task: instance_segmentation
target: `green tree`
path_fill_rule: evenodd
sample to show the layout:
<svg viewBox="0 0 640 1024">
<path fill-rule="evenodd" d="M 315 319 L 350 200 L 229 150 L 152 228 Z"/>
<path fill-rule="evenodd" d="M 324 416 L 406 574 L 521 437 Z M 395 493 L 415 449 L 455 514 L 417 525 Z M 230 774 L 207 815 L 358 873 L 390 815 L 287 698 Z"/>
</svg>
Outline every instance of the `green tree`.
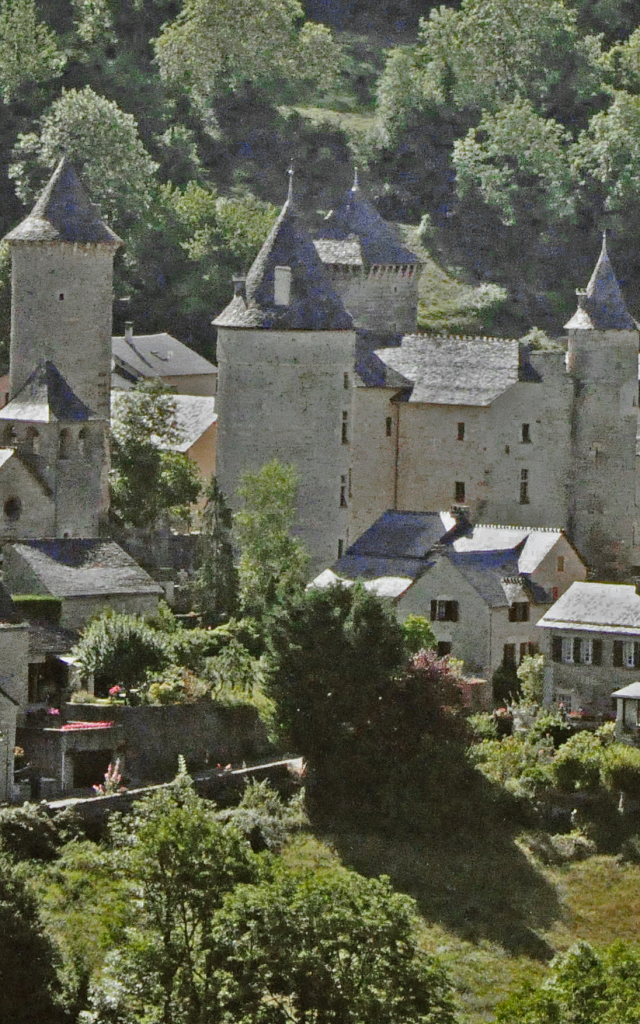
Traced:
<svg viewBox="0 0 640 1024">
<path fill-rule="evenodd" d="M 640 799 L 640 750 L 622 743 L 615 743 L 607 748 L 602 760 L 601 773 L 603 783 L 610 791 L 620 797 L 620 806 L 624 807 L 624 798 L 627 796 L 635 800 Z"/>
<path fill-rule="evenodd" d="M 124 690 L 130 702 L 134 703 L 140 700 L 140 690 L 145 682 L 148 673 L 160 671 L 171 662 L 172 649 L 167 635 L 151 627 L 142 617 L 109 611 L 90 621 L 83 631 L 79 641 L 73 649 L 73 656 L 77 658 L 81 671 L 85 674 L 93 674 L 96 692 L 104 697 L 110 688 L 117 685 Z"/>
<path fill-rule="evenodd" d="M 402 628 L 405 640 L 405 645 L 409 654 L 416 654 L 421 650 L 435 649 L 437 645 L 436 638 L 430 620 L 422 616 L 416 615 L 409 615 L 402 623 Z"/>
<path fill-rule="evenodd" d="M 600 785 L 604 751 L 604 747 L 601 738 L 586 730 L 572 735 L 560 747 L 554 757 L 552 767 L 554 781 L 561 790 L 572 792 L 576 790 L 594 790 Z"/>
<path fill-rule="evenodd" d="M 45 934 L 39 915 L 36 901 L 23 876 L 4 853 L 0 853 L 0 945 L 4 983 L 0 988 L 0 1019 L 15 1024 L 33 1024 L 37 1021 L 62 1022 L 62 1015 L 56 1005 L 60 990 L 56 975 L 53 946 Z"/>
<path fill-rule="evenodd" d="M 64 91 L 43 116 L 36 132 L 20 134 L 14 152 L 14 162 L 8 170 L 20 199 L 30 204 L 42 188 L 63 151 L 67 153 L 82 176 L 93 201 L 100 204 L 103 215 L 115 229 L 124 232 L 148 212 L 152 201 L 157 164 L 153 161 L 141 142 L 135 117 L 121 110 L 116 103 L 96 93 L 89 85 L 81 90 L 71 89 Z"/>
<path fill-rule="evenodd" d="M 540 654 L 525 656 L 518 667 L 516 675 L 520 683 L 520 701 L 526 704 L 541 704 L 543 700 L 544 674 L 544 656 Z"/>
<path fill-rule="evenodd" d="M 241 510 L 235 514 L 233 528 L 234 538 L 240 552 L 238 568 L 243 609 L 250 614 L 262 614 L 277 603 L 300 589 L 305 583 L 308 564 L 308 554 L 302 543 L 290 533 L 297 518 L 296 502 L 298 487 L 298 473 L 294 465 L 284 465 L 275 459 L 255 471 L 244 471 L 237 492 L 243 503 Z"/>
<path fill-rule="evenodd" d="M 581 133 L 571 151 L 573 164 L 582 181 L 582 186 L 590 188 L 587 194 L 596 207 L 603 205 L 609 211 L 623 215 L 622 220 L 629 215 L 633 215 L 640 196 L 640 95 L 634 95 L 621 91 L 613 92 L 613 101 L 607 109 L 592 116 L 585 130 Z"/>
<path fill-rule="evenodd" d="M 176 403 L 170 390 L 158 379 L 140 381 L 132 391 L 119 394 L 112 419 L 111 442 L 111 510 L 119 522 L 151 530 L 158 526 L 164 517 L 171 515 L 187 525 L 191 517 L 190 506 L 197 501 L 201 488 L 199 472 L 194 462 L 185 454 L 170 449 L 181 440 L 181 433 L 176 421 Z"/>
<path fill-rule="evenodd" d="M 341 871 L 296 875 L 282 870 L 273 882 L 255 886 L 237 886 L 216 918 L 212 936 L 214 952 L 224 984 L 221 994 L 223 1020 L 259 1020 L 267 1024 L 280 1024 L 293 1020 L 306 1024 L 319 1021 L 355 1024 L 373 1019 L 383 1024 L 453 1024 L 455 1017 L 450 984 L 440 964 L 421 950 L 417 935 L 415 904 L 410 898 L 394 893 L 387 879 L 366 879 L 354 873 Z"/>
<path fill-rule="evenodd" d="M 0 10 L 0 88 L 4 102 L 8 103 L 17 98 L 26 85 L 42 85 L 62 74 L 66 61 L 55 34 L 46 24 L 39 20 L 35 0 L 3 0 Z"/>
<path fill-rule="evenodd" d="M 198 543 L 198 565 L 194 580 L 194 590 L 198 606 L 205 622 L 210 625 L 218 624 L 222 618 L 234 615 L 238 608 L 238 575 L 235 567 L 231 538 L 232 514 L 214 475 L 205 491 L 206 503 L 200 517 L 200 531 Z"/>
<path fill-rule="evenodd" d="M 301 83 L 309 79 L 325 87 L 335 83 L 341 63 L 341 52 L 327 27 L 303 21 L 305 12 L 298 0 L 237 0 L 230 18 L 227 5 L 221 0 L 187 0 L 175 21 L 166 24 L 155 44 L 156 56 L 163 79 L 188 90 L 192 95 L 203 99 L 237 88 L 249 79 L 260 88 L 273 88 L 278 81 Z"/>
<path fill-rule="evenodd" d="M 620 942 L 600 951 L 586 942 L 580 942 L 567 951 L 555 957 L 551 964 L 548 976 L 537 986 L 527 985 L 498 1008 L 495 1019 L 502 1024 L 611 1024 L 636 1024 L 640 1010 L 640 953 L 636 947 Z"/>
</svg>

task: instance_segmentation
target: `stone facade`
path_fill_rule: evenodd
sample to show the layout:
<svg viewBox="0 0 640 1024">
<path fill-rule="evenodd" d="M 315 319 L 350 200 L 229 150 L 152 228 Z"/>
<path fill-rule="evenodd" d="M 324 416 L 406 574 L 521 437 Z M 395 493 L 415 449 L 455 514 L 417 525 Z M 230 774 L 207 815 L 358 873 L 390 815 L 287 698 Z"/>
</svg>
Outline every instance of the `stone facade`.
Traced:
<svg viewBox="0 0 640 1024">
<path fill-rule="evenodd" d="M 421 264 L 409 264 L 385 266 L 342 266 L 338 264 L 326 264 L 333 286 L 340 296 L 353 318 L 356 328 L 382 335 L 401 335 L 415 330 L 418 299 L 418 287 L 421 270 Z"/>
</svg>

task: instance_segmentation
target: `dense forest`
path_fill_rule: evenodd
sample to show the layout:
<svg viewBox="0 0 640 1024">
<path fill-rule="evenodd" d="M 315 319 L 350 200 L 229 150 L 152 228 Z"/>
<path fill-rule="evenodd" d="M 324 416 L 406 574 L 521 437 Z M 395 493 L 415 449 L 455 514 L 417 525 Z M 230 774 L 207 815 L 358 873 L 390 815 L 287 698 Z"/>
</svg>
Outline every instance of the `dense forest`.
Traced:
<svg viewBox="0 0 640 1024">
<path fill-rule="evenodd" d="M 557 0 L 467 0 L 444 7 L 403 0 L 375 6 L 361 2 L 277 0 L 184 0 L 26 0 L 5 0 L 0 8 L 0 228 L 4 234 L 23 215 L 63 150 L 76 161 L 96 201 L 127 245 L 117 262 L 115 326 L 132 319 L 138 332 L 166 329 L 210 355 L 216 342 L 210 320 L 228 299 L 230 276 L 246 268 L 283 198 L 288 165 L 296 165 L 296 186 L 312 223 L 334 206 L 358 165 L 367 190 L 386 218 L 420 227 L 419 240 L 434 262 L 493 304 L 492 330 L 523 334 L 535 324 L 556 335 L 573 304 L 573 290 L 587 281 L 604 227 L 610 232 L 612 254 L 633 309 L 640 271 L 636 240 L 640 191 L 640 30 L 631 0 L 578 0 L 574 7 Z M 6 359 L 9 302 L 7 253 L 1 252 L 0 330 Z"/>
</svg>

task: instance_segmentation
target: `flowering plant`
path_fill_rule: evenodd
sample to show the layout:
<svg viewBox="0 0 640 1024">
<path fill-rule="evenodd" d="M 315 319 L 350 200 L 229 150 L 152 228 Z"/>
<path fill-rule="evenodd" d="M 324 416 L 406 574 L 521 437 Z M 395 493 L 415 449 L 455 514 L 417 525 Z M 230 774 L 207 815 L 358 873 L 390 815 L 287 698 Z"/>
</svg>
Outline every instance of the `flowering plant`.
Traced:
<svg viewBox="0 0 640 1024">
<path fill-rule="evenodd" d="M 122 786 L 122 776 L 120 772 L 120 759 L 117 759 L 115 763 L 110 763 L 104 777 L 104 782 L 96 785 L 92 787 L 96 795 L 101 796 L 115 795 L 126 791 L 126 787 Z"/>
<path fill-rule="evenodd" d="M 109 696 L 116 697 L 120 695 L 123 691 L 122 687 L 118 685 L 114 685 L 108 690 Z"/>
</svg>

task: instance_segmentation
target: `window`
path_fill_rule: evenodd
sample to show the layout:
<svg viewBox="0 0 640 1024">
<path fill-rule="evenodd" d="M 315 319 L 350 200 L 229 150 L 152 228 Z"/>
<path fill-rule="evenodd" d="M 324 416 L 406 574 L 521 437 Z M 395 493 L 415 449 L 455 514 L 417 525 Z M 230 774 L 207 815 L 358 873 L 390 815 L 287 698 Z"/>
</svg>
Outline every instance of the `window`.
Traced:
<svg viewBox="0 0 640 1024">
<path fill-rule="evenodd" d="M 640 667 L 640 644 L 632 641 L 614 641 L 613 646 L 613 663 L 614 667 L 636 668 Z"/>
<path fill-rule="evenodd" d="M 431 600 L 431 621 L 446 621 L 457 622 L 459 617 L 458 601 L 443 599 Z"/>
<path fill-rule="evenodd" d="M 437 643 L 437 648 L 436 652 L 439 659 L 440 658 L 450 655 L 452 650 L 452 643 L 445 641 L 441 641 Z"/>
<path fill-rule="evenodd" d="M 342 415 L 342 423 L 341 440 L 342 444 L 349 444 L 348 431 L 348 412 L 343 410 Z"/>
<path fill-rule="evenodd" d="M 465 483 L 461 481 L 455 481 L 455 501 L 458 503 L 465 503 Z"/>
<path fill-rule="evenodd" d="M 11 497 L 4 502 L 4 516 L 11 522 L 15 522 L 20 518 L 22 507 L 21 499 L 17 497 Z"/>
<path fill-rule="evenodd" d="M 589 638 L 581 640 L 580 642 L 579 661 L 584 664 L 589 665 L 593 664 L 593 640 Z"/>
<path fill-rule="evenodd" d="M 509 612 L 508 617 L 510 622 L 529 622 L 529 602 L 514 602 L 509 608 Z"/>
<path fill-rule="evenodd" d="M 39 450 L 39 442 L 40 436 L 38 431 L 34 426 L 29 426 L 26 431 L 24 445 L 24 450 L 31 453 L 38 454 Z"/>
<path fill-rule="evenodd" d="M 349 468 L 348 475 L 348 498 L 351 499 L 352 497 L 352 470 L 353 469 Z"/>
<path fill-rule="evenodd" d="M 565 570 L 565 560 L 564 556 L 557 556 L 557 572 L 562 574 Z"/>
<path fill-rule="evenodd" d="M 348 390 L 350 385 L 349 376 L 348 372 L 344 372 L 343 377 L 343 389 Z"/>
<path fill-rule="evenodd" d="M 60 431 L 59 438 L 59 446 L 58 455 L 59 459 L 64 460 L 68 459 L 70 456 L 71 440 L 71 434 L 69 429 L 64 428 Z"/>
<path fill-rule="evenodd" d="M 63 301 L 65 297 L 64 294 L 65 293 L 59 293 L 59 301 Z"/>
<path fill-rule="evenodd" d="M 516 645 L 512 643 L 504 644 L 503 651 L 503 665 L 506 667 L 516 667 Z"/>
<path fill-rule="evenodd" d="M 339 539 L 338 542 L 338 559 L 342 558 L 344 551 L 344 543 L 343 539 Z"/>
<path fill-rule="evenodd" d="M 90 452 L 89 441 L 89 433 L 87 428 L 82 428 L 79 432 L 78 437 L 80 452 L 82 458 L 87 458 Z"/>
<path fill-rule="evenodd" d="M 458 422 L 457 427 L 457 441 L 463 441 L 465 436 L 465 422 Z"/>
<path fill-rule="evenodd" d="M 393 422 L 392 417 L 386 417 L 386 437 L 392 437 Z"/>
<path fill-rule="evenodd" d="M 530 424 L 524 422 L 521 429 L 521 443 L 531 443 L 530 428 Z"/>
<path fill-rule="evenodd" d="M 574 664 L 574 640 L 570 637 L 562 637 L 562 662 L 566 664 Z"/>
<path fill-rule="evenodd" d="M 340 494 L 340 507 L 347 507 L 347 479 L 346 475 L 341 476 Z"/>
<path fill-rule="evenodd" d="M 627 668 L 632 668 L 636 667 L 636 650 L 635 652 L 636 645 L 631 641 L 625 641 L 623 645 L 623 665 Z"/>
<path fill-rule="evenodd" d="M 529 469 L 522 469 L 520 475 L 520 504 L 529 504 Z"/>
<path fill-rule="evenodd" d="M 524 642 L 519 645 L 520 651 L 520 663 L 526 657 L 535 655 L 537 652 L 537 644 L 530 642 Z"/>
<path fill-rule="evenodd" d="M 7 424 L 5 428 L 3 437 L 5 446 L 10 447 L 15 446 L 17 442 L 17 435 L 15 429 L 12 424 Z"/>
</svg>

